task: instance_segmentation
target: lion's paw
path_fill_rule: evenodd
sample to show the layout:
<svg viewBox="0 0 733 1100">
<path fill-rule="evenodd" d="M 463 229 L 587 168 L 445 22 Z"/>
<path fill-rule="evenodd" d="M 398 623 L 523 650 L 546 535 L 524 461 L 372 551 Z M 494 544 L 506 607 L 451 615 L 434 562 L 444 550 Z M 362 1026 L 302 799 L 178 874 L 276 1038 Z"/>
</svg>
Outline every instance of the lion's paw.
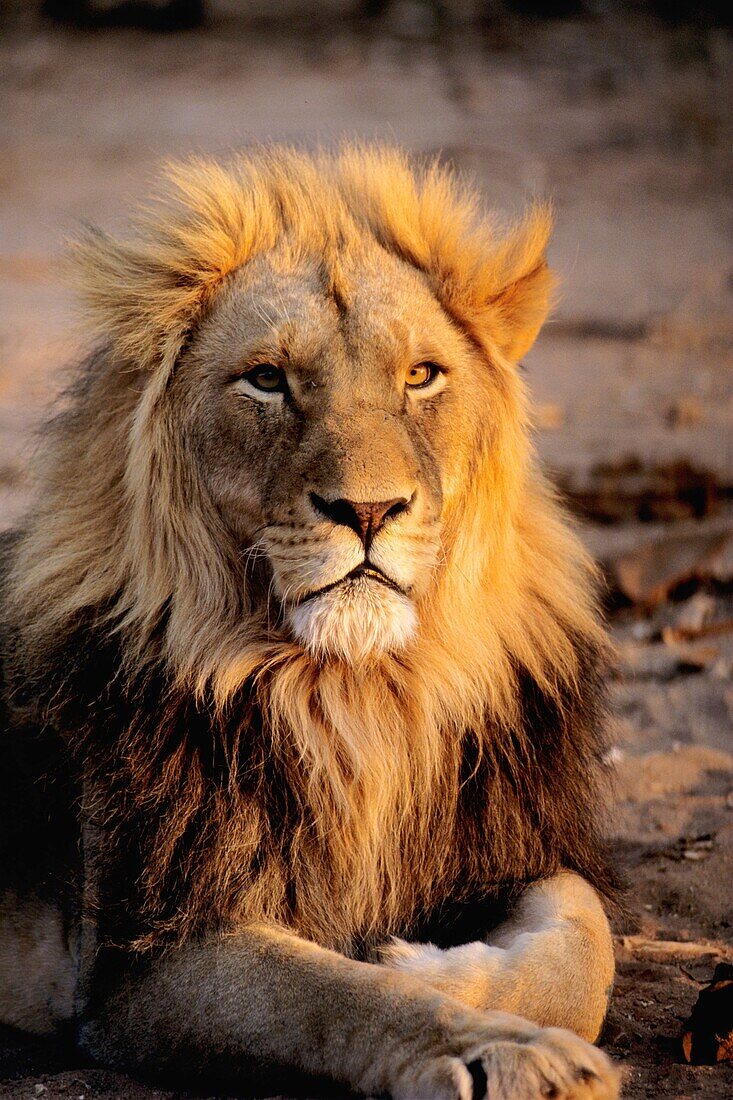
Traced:
<svg viewBox="0 0 733 1100">
<path fill-rule="evenodd" d="M 529 1041 L 497 1039 L 482 1043 L 458 1056 L 442 1055 L 405 1069 L 393 1093 L 395 1100 L 539 1100 L 615 1100 L 619 1095 L 619 1074 L 606 1055 L 571 1032 L 559 1029 L 542 1029 Z"/>
</svg>

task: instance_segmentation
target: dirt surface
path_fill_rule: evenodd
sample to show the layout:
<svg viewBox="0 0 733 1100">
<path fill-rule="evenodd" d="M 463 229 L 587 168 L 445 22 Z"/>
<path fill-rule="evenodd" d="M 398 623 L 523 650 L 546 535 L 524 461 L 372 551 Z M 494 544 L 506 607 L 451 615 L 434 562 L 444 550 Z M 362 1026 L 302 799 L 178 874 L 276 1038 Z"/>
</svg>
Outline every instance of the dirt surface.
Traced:
<svg viewBox="0 0 733 1100">
<path fill-rule="evenodd" d="M 617 930 L 618 982 L 603 1042 L 627 1070 L 627 1098 L 733 1096 L 733 1063 L 701 1068 L 680 1064 L 679 1028 L 718 961 L 733 958 L 733 516 L 733 340 L 729 194 L 732 177 L 731 39 L 715 28 L 664 27 L 642 19 L 533 24 L 512 20 L 439 38 L 420 5 L 397 4 L 378 34 L 336 19 L 327 34 L 287 23 L 274 32 L 224 19 L 202 31 L 158 37 L 127 31 L 87 34 L 44 27 L 16 11 L 0 40 L 0 352 L 0 524 L 10 526 L 23 509 L 32 430 L 78 350 L 71 302 L 56 273 L 62 239 L 81 218 L 115 226 L 163 157 L 203 151 L 222 154 L 264 137 L 312 142 L 344 134 L 387 138 L 422 153 L 440 151 L 478 178 L 489 202 L 512 212 L 533 192 L 553 198 L 559 222 L 551 256 L 563 279 L 563 302 L 524 366 L 537 402 L 538 448 L 585 518 L 584 535 L 609 572 L 612 624 L 620 649 L 620 666 L 610 685 L 616 712 L 617 799 L 609 830 L 630 882 L 630 920 Z M 160 1098 L 173 1096 L 82 1064 L 66 1048 L 0 1034 L 0 1098 Z"/>
</svg>

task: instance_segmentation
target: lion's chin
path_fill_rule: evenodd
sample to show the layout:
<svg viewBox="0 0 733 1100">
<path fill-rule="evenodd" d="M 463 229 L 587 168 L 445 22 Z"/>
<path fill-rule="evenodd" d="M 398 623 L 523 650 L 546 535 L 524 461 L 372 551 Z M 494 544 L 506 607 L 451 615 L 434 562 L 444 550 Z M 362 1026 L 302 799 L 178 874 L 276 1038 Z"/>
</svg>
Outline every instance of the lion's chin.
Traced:
<svg viewBox="0 0 733 1100">
<path fill-rule="evenodd" d="M 295 638 L 317 659 L 340 660 L 353 665 L 386 653 L 401 651 L 409 642 L 417 630 L 417 616 L 411 600 L 401 593 L 378 582 L 362 579 L 358 581 L 346 581 L 288 611 L 288 619 Z"/>
</svg>

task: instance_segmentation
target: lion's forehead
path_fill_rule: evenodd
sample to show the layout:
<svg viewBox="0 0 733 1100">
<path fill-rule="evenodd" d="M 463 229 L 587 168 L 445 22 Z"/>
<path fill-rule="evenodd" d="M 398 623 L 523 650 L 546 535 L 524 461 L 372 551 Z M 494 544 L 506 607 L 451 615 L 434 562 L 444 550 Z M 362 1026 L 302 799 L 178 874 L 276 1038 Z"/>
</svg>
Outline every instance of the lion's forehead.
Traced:
<svg viewBox="0 0 733 1100">
<path fill-rule="evenodd" d="M 381 269 L 373 262 L 350 261 L 335 273 L 311 260 L 291 269 L 281 269 L 263 259 L 239 272 L 211 314 L 204 333 L 207 344 L 214 344 L 224 357 L 287 350 L 296 369 L 319 365 L 329 368 L 355 359 L 361 364 L 388 365 L 418 353 L 430 332 L 442 344 L 451 337 L 450 324 L 420 273 L 386 256 Z"/>
</svg>

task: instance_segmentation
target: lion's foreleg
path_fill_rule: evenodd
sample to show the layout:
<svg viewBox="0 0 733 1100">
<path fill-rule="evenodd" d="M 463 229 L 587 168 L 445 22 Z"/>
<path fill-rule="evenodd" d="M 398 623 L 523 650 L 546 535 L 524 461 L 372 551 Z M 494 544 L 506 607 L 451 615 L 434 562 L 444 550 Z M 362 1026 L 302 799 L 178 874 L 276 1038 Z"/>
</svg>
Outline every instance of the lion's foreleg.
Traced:
<svg viewBox="0 0 733 1100">
<path fill-rule="evenodd" d="M 485 942 L 476 942 L 443 950 L 430 945 L 410 944 L 400 940 L 385 946 L 380 953 L 383 963 L 415 976 L 475 1008 L 504 1010 L 524 1016 L 543 1026 L 567 1027 L 593 1042 L 598 1037 L 607 1008 L 614 975 L 613 945 L 609 925 L 596 891 L 578 875 L 566 871 L 526 889 L 511 919 L 497 928 Z"/>
<path fill-rule="evenodd" d="M 604 1055 L 567 1031 L 540 1029 L 526 1021 L 504 1014 L 473 1011 L 414 978 L 379 966 L 356 962 L 277 929 L 258 926 L 243 933 L 173 949 L 153 962 L 139 963 L 112 983 L 99 972 L 102 992 L 92 984 L 90 1008 L 80 1027 L 81 1044 L 97 1059 L 127 1069 L 197 1075 L 248 1089 L 280 1084 L 294 1075 L 317 1075 L 366 1094 L 389 1094 L 396 1100 L 482 1100 L 488 1090 L 493 1100 L 539 1100 L 549 1094 L 569 1100 L 610 1100 L 617 1095 L 616 1074 Z"/>
</svg>

